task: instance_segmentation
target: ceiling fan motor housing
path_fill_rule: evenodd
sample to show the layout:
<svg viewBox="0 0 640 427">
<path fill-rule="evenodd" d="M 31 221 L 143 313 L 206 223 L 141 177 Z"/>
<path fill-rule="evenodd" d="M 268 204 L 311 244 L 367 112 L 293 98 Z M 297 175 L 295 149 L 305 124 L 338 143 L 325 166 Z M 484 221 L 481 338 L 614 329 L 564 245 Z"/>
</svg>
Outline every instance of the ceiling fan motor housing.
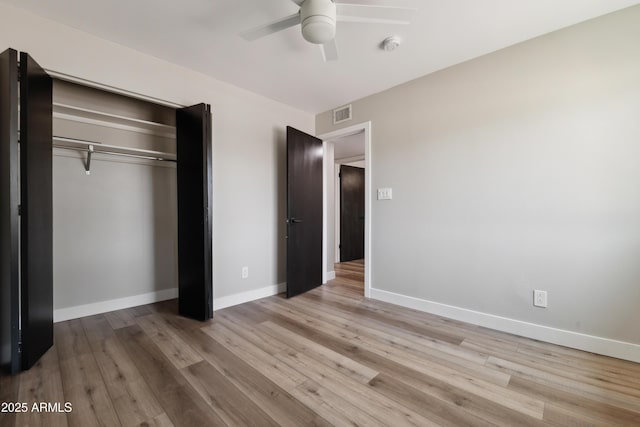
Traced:
<svg viewBox="0 0 640 427">
<path fill-rule="evenodd" d="M 331 0 L 305 0 L 300 9 L 301 24 L 303 37 L 310 43 L 319 44 L 323 44 L 334 39 L 336 31 L 336 4 Z"/>
</svg>

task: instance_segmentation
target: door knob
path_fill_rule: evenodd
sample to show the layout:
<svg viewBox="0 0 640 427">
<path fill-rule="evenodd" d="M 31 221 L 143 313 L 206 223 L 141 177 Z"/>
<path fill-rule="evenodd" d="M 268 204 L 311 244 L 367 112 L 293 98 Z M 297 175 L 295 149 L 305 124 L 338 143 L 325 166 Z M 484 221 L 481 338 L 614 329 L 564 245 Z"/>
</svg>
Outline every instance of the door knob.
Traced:
<svg viewBox="0 0 640 427">
<path fill-rule="evenodd" d="M 302 221 L 301 219 L 293 218 L 291 218 L 290 221 L 292 223 L 301 223 Z"/>
</svg>

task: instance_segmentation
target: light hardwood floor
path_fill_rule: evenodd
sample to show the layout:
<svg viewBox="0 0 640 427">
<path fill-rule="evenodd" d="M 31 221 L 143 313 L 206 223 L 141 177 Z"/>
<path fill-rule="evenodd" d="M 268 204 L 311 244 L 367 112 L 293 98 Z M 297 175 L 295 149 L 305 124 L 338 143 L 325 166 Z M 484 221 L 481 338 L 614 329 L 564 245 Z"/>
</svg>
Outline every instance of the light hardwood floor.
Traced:
<svg viewBox="0 0 640 427">
<path fill-rule="evenodd" d="M 337 279 L 320 288 L 290 300 L 277 296 L 218 311 L 212 321 L 201 323 L 176 316 L 176 301 L 172 301 L 55 324 L 55 345 L 33 369 L 16 377 L 0 377 L 0 402 L 72 402 L 74 411 L 66 414 L 40 413 L 1 414 L 0 426 L 38 426 L 147 425 L 167 426 L 248 425 L 263 426 L 282 425 L 443 426 L 640 425 L 640 365 L 542 343 L 362 298 L 362 261 L 336 265 Z"/>
</svg>

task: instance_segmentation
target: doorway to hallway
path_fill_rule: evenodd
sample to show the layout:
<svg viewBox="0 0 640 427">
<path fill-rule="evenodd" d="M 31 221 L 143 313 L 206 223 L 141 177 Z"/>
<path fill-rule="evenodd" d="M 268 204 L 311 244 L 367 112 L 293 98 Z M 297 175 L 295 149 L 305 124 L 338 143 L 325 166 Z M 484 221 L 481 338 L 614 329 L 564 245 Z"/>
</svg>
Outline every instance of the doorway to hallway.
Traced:
<svg viewBox="0 0 640 427">
<path fill-rule="evenodd" d="M 372 285 L 372 264 L 371 259 L 372 237 L 372 164 L 370 155 L 371 151 L 371 122 L 365 122 L 317 136 L 323 140 L 324 150 L 323 227 L 323 282 L 327 283 L 337 278 L 341 272 L 348 275 L 354 273 L 346 268 L 340 268 L 340 201 L 339 172 L 342 165 L 358 167 L 364 169 L 364 214 L 359 216 L 364 216 L 364 252 L 362 256 L 350 258 L 356 261 L 356 266 L 345 266 L 360 270 L 361 279 L 363 284 L 359 284 L 360 288 L 360 294 L 369 297 Z M 349 284 L 355 286 L 354 282 Z"/>
</svg>

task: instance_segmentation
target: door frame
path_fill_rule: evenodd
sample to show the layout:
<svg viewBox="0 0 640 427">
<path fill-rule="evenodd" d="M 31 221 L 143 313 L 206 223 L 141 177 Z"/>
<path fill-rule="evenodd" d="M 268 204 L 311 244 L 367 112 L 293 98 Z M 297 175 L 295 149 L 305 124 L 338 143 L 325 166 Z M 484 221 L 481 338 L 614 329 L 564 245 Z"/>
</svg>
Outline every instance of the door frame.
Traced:
<svg viewBox="0 0 640 427">
<path fill-rule="evenodd" d="M 337 139 L 359 133 L 364 131 L 365 153 L 365 257 L 364 280 L 364 296 L 368 298 L 371 293 L 372 273 L 372 258 L 371 254 L 372 242 L 372 179 L 371 144 L 371 121 L 367 121 L 359 124 L 355 124 L 338 130 L 316 136 L 323 140 L 323 147 L 325 154 L 327 151 L 327 144 Z M 323 158 L 323 265 L 323 284 L 329 280 L 327 268 L 328 249 L 327 245 L 328 229 L 328 215 L 335 215 L 335 212 L 328 212 L 327 188 L 328 184 L 328 173 L 329 163 L 325 155 Z"/>
</svg>

